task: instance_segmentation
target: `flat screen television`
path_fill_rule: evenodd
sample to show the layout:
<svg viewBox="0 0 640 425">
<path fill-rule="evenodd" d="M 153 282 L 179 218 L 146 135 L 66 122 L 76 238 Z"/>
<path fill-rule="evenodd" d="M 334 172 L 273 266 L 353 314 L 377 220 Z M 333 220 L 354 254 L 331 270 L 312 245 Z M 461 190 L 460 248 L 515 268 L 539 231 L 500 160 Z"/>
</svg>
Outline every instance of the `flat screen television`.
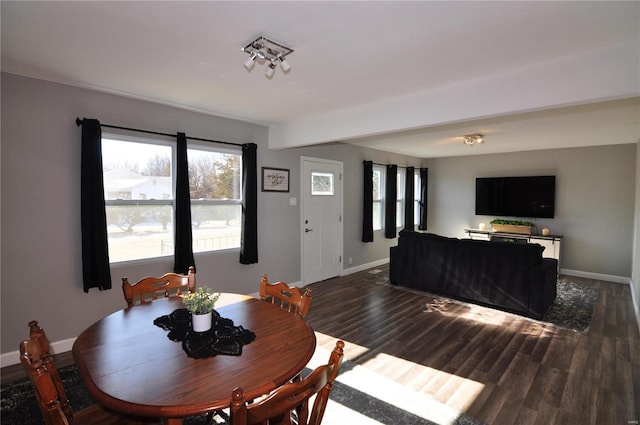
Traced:
<svg viewBox="0 0 640 425">
<path fill-rule="evenodd" d="M 540 218 L 555 218 L 555 176 L 527 176 L 525 177 L 493 177 L 476 179 L 476 194 L 475 215 L 482 215 Z"/>
</svg>

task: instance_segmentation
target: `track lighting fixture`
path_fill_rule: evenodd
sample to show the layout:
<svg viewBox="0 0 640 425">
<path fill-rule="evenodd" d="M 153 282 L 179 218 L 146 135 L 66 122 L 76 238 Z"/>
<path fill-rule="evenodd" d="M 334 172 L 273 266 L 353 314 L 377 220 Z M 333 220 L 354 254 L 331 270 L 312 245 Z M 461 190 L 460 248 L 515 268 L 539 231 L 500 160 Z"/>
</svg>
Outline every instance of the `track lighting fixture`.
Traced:
<svg viewBox="0 0 640 425">
<path fill-rule="evenodd" d="M 254 68 L 256 61 L 263 63 L 267 63 L 267 67 L 265 70 L 265 76 L 270 79 L 275 75 L 275 69 L 278 64 L 284 73 L 289 73 L 291 66 L 285 57 L 295 50 L 273 41 L 262 36 L 260 36 L 242 49 L 246 53 L 251 56 L 245 61 L 244 65 L 248 72 Z"/>
<path fill-rule="evenodd" d="M 472 146 L 476 144 L 483 144 L 485 141 L 484 137 L 482 134 L 476 133 L 477 134 L 465 135 L 464 138 L 464 144 Z"/>
</svg>

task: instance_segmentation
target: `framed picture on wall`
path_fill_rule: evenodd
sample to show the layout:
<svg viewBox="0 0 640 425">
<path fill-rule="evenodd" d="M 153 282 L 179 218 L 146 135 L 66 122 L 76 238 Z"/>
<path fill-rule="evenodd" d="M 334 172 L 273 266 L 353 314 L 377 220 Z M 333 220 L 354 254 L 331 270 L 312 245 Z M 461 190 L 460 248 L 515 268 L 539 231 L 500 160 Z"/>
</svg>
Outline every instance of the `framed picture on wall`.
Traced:
<svg viewBox="0 0 640 425">
<path fill-rule="evenodd" d="M 262 192 L 289 192 L 289 170 L 287 169 L 276 168 L 266 167 L 262 167 Z"/>
</svg>

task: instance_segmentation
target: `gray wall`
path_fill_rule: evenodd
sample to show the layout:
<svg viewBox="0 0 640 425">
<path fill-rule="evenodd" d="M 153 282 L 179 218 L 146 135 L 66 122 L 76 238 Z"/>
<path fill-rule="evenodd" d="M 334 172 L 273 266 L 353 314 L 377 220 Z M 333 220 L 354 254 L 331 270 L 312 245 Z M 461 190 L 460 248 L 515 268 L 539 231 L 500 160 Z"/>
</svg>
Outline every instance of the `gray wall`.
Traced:
<svg viewBox="0 0 640 425">
<path fill-rule="evenodd" d="M 536 219 L 537 229 L 548 227 L 553 234 L 563 234 L 561 268 L 567 270 L 601 274 L 626 278 L 631 278 L 635 198 L 636 144 L 550 150 L 434 159 L 426 161 L 429 168 L 429 231 L 451 236 L 463 237 L 465 227 L 477 227 L 480 222 L 489 223 L 494 217 L 474 215 L 475 178 L 488 176 L 547 175 L 556 175 L 556 217 L 552 219 Z"/>
<path fill-rule="evenodd" d="M 102 123 L 172 133 L 182 130 L 190 136 L 241 143 L 253 142 L 258 144 L 258 165 L 291 169 L 291 193 L 259 193 L 259 264 L 242 266 L 238 261 L 238 251 L 196 254 L 197 282 L 221 291 L 256 293 L 261 273 L 269 273 L 274 279 L 296 282 L 300 280 L 300 255 L 299 206 L 290 206 L 289 197 L 299 198 L 299 171 L 301 154 L 344 161 L 345 177 L 345 256 L 353 256 L 354 266 L 388 257 L 388 248 L 395 240 L 378 239 L 373 245 L 359 243 L 361 224 L 361 163 L 362 159 L 384 160 L 388 157 L 406 164 L 407 159 L 374 151 L 369 156 L 363 149 L 342 145 L 279 151 L 269 150 L 267 146 L 268 127 L 192 112 L 142 101 L 3 73 L 2 83 L 1 222 L 1 283 L 2 354 L 15 351 L 19 341 L 27 337 L 27 321 L 37 319 L 44 325 L 51 340 L 58 341 L 74 337 L 89 324 L 123 306 L 120 278 L 125 275 L 134 281 L 146 275 L 159 275 L 171 270 L 173 263 L 171 258 L 112 267 L 113 290 L 101 291 L 93 289 L 86 295 L 82 289 L 80 214 L 80 130 L 75 123 L 75 117 L 98 118 Z M 414 165 L 419 165 L 420 160 L 413 158 Z"/>
<path fill-rule="evenodd" d="M 634 234 L 633 261 L 632 285 L 631 288 L 635 303 L 634 302 L 636 320 L 640 329 L 640 140 L 637 145 L 636 154 L 636 162 L 635 213 L 634 226 L 635 230 Z"/>
<path fill-rule="evenodd" d="M 291 193 L 259 193 L 259 264 L 239 265 L 237 251 L 196 255 L 198 270 L 197 281 L 223 291 L 255 294 L 261 273 L 269 273 L 273 278 L 293 282 L 300 281 L 300 258 L 299 207 L 289 206 L 289 197 L 300 197 L 300 155 L 344 161 L 344 258 L 353 257 L 353 268 L 385 260 L 396 240 L 387 240 L 377 231 L 373 245 L 361 243 L 361 216 L 362 160 L 420 166 L 421 160 L 353 146 L 337 144 L 275 151 L 267 148 L 268 129 L 264 126 L 192 112 L 133 99 L 3 73 L 1 83 L 2 144 L 0 153 L 1 235 L 0 283 L 1 287 L 1 354 L 15 352 L 19 341 L 27 337 L 27 321 L 37 319 L 44 325 L 51 340 L 60 341 L 74 337 L 89 324 L 124 306 L 119 278 L 126 275 L 132 280 L 171 271 L 172 259 L 132 264 L 112 268 L 113 289 L 101 292 L 93 289 L 87 294 L 82 291 L 79 217 L 80 167 L 80 130 L 74 123 L 76 117 L 98 118 L 103 123 L 173 133 L 181 130 L 192 136 L 242 143 L 258 143 L 258 167 L 268 166 L 291 169 Z M 635 145 L 426 160 L 430 169 L 429 230 L 451 236 L 463 236 L 463 227 L 474 226 L 480 221 L 473 213 L 474 178 L 478 175 L 500 175 L 510 173 L 552 172 L 558 176 L 558 219 L 543 223 L 553 231 L 565 235 L 563 268 L 630 277 L 634 198 L 640 197 L 633 187 L 635 169 L 640 162 Z M 635 222 L 640 222 L 638 206 Z"/>
</svg>

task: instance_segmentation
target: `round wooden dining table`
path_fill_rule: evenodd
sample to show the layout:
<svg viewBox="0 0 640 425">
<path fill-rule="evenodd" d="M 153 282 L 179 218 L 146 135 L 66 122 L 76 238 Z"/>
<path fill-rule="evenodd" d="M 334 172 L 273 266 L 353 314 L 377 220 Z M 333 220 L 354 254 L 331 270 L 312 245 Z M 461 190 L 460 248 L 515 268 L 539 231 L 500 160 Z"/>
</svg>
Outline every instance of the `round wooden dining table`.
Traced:
<svg viewBox="0 0 640 425">
<path fill-rule="evenodd" d="M 272 304 L 244 295 L 223 293 L 215 306 L 221 317 L 233 320 L 235 326 L 240 326 L 255 333 L 255 340 L 243 346 L 241 355 L 218 355 L 206 358 L 190 358 L 183 349 L 182 343 L 169 340 L 167 331 L 154 324 L 154 320 L 184 306 L 178 297 L 158 299 L 150 303 L 137 305 L 108 315 L 83 331 L 75 341 L 72 352 L 82 380 L 91 396 L 103 406 L 125 414 L 163 418 L 166 424 L 175 425 L 183 423 L 183 418 L 226 408 L 230 406 L 232 390 L 236 387 L 243 388 L 248 400 L 266 394 L 292 379 L 306 366 L 315 351 L 316 341 L 314 331 L 304 319 L 289 313 Z"/>
</svg>

